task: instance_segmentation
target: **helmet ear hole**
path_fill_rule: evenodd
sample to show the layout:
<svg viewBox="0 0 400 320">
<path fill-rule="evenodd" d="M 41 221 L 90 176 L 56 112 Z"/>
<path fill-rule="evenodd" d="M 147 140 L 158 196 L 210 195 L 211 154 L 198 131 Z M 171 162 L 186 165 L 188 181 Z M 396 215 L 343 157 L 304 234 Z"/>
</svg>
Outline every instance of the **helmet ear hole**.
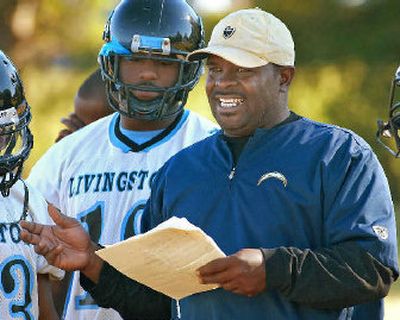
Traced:
<svg viewBox="0 0 400 320">
<path fill-rule="evenodd" d="M 109 17 L 103 33 L 104 45 L 99 54 L 99 62 L 107 87 L 107 93 L 111 106 L 123 115 L 129 117 L 144 120 L 156 120 L 172 118 L 181 112 L 186 101 L 189 92 L 199 80 L 201 73 L 198 62 L 190 63 L 183 60 L 190 52 L 204 47 L 204 31 L 201 19 L 185 0 L 166 1 L 162 0 L 122 0 Z M 120 78 L 118 70 L 119 66 L 118 62 L 121 57 L 128 57 L 143 58 L 143 54 L 149 59 L 160 61 L 178 62 L 181 68 L 178 82 L 173 86 L 161 89 L 150 85 L 145 87 L 133 84 L 124 83 Z M 160 93 L 160 98 L 146 101 L 136 99 L 131 91 L 152 91 Z"/>
</svg>

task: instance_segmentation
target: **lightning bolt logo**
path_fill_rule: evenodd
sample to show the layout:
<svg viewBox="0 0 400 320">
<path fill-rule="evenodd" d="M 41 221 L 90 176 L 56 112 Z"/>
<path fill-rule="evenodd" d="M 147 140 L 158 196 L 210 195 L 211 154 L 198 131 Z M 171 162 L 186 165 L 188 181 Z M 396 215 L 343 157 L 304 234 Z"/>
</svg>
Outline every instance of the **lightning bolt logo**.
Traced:
<svg viewBox="0 0 400 320">
<path fill-rule="evenodd" d="M 260 186 L 262 182 L 272 178 L 277 179 L 281 181 L 284 187 L 286 187 L 288 182 L 286 178 L 282 173 L 274 171 L 275 172 L 269 172 L 262 175 L 258 181 L 257 186 Z"/>
</svg>

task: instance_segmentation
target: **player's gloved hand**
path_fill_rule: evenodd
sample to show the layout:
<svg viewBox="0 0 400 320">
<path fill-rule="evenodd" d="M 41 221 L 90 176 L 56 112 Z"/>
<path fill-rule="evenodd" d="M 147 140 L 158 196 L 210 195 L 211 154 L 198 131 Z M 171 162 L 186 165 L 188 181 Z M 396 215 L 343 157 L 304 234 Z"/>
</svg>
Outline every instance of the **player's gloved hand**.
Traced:
<svg viewBox="0 0 400 320">
<path fill-rule="evenodd" d="M 63 118 L 59 121 L 62 123 L 66 126 L 66 128 L 61 130 L 58 135 L 58 136 L 55 141 L 56 142 L 60 141 L 62 139 L 66 136 L 78 130 L 86 125 L 76 114 L 77 113 L 70 113 L 67 118 Z"/>
<path fill-rule="evenodd" d="M 57 267 L 68 271 L 79 270 L 83 270 L 91 265 L 96 247 L 91 241 L 89 236 L 79 222 L 75 219 L 66 216 L 61 213 L 53 206 L 49 205 L 48 210 L 51 217 L 57 225 L 46 225 L 25 221 L 19 222 L 22 229 L 20 235 L 21 239 L 26 243 L 34 245 L 35 251 L 39 254 L 43 255 L 49 263 Z"/>
<path fill-rule="evenodd" d="M 256 295 L 265 290 L 266 284 L 266 279 L 264 259 L 260 249 L 243 249 L 232 255 L 224 258 L 216 259 L 198 269 L 198 274 L 200 282 L 206 284 L 218 284 L 226 290 L 251 297 Z"/>
</svg>

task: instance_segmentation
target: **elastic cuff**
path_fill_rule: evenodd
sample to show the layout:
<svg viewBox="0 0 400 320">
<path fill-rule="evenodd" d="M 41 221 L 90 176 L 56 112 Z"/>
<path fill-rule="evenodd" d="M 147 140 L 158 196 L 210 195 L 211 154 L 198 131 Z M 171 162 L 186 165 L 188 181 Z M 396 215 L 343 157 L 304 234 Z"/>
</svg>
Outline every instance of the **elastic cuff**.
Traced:
<svg viewBox="0 0 400 320">
<path fill-rule="evenodd" d="M 285 283 L 287 275 L 288 276 L 286 272 L 287 268 L 284 256 L 279 248 L 272 249 L 260 248 L 261 252 L 262 252 L 264 261 L 266 277 L 266 290 L 275 289 L 280 289 Z"/>
</svg>

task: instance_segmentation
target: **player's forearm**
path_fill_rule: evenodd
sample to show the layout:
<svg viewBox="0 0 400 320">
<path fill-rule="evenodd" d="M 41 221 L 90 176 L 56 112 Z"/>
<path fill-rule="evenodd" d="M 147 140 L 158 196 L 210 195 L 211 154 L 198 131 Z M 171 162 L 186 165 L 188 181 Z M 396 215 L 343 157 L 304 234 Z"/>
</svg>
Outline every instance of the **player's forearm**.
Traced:
<svg viewBox="0 0 400 320">
<path fill-rule="evenodd" d="M 104 262 L 100 257 L 95 254 L 95 250 L 96 251 L 102 248 L 99 245 L 92 242 L 91 247 L 91 249 L 89 255 L 89 261 L 87 265 L 83 268 L 80 271 L 89 279 L 93 282 L 97 284 L 99 280 L 100 274 L 103 267 Z"/>
<path fill-rule="evenodd" d="M 56 310 L 53 299 L 52 294 L 51 287 L 51 283 L 48 274 L 37 274 L 39 307 L 39 320 L 59 320 L 60 318 Z"/>
<path fill-rule="evenodd" d="M 386 296 L 395 276 L 392 270 L 381 263 L 356 244 L 350 242 L 315 251 L 290 248 L 264 249 L 266 272 L 266 282 L 267 290 L 272 289 L 278 290 L 290 300 L 316 308 L 331 309 L 342 308 L 366 302 Z"/>
</svg>

